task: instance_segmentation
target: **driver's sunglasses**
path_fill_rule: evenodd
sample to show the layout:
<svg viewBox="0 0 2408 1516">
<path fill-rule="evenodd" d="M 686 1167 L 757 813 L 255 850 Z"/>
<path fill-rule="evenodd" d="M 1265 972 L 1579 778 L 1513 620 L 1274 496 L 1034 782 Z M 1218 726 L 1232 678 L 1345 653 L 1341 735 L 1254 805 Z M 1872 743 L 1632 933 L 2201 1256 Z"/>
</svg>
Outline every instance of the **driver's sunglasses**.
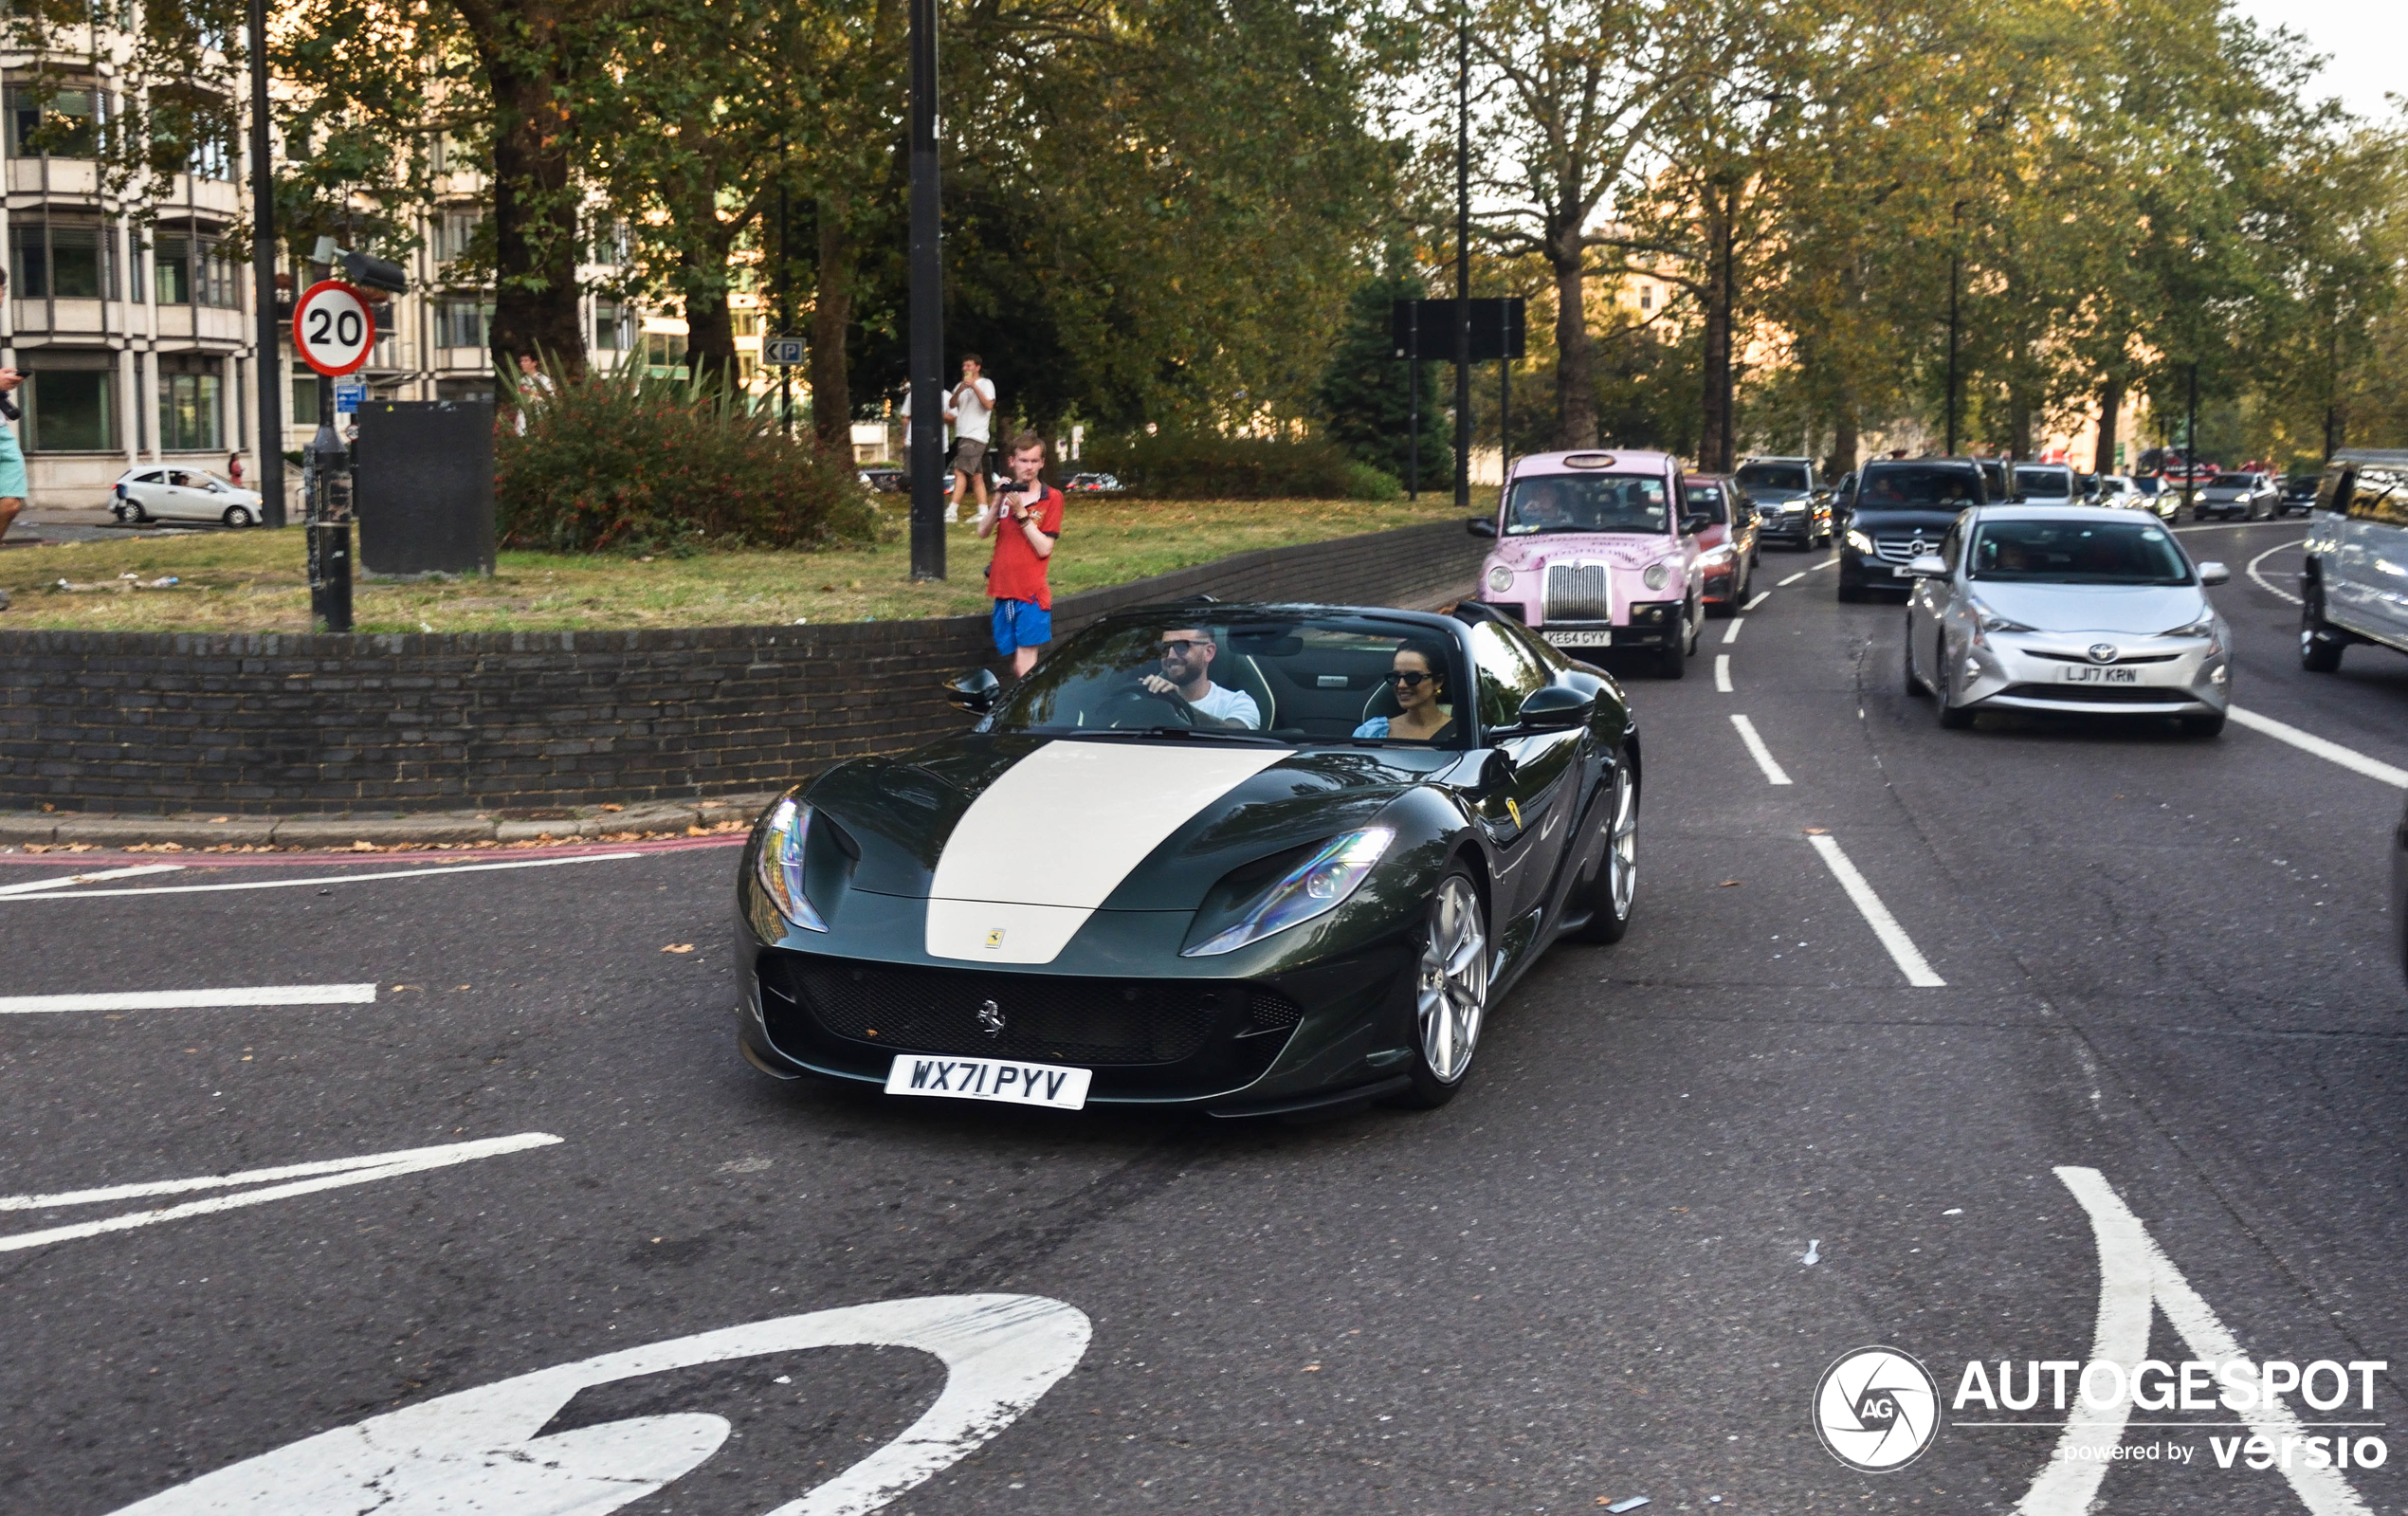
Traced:
<svg viewBox="0 0 2408 1516">
<path fill-rule="evenodd" d="M 1391 682 L 1411 688 L 1416 688 L 1424 682 L 1435 678 L 1432 674 L 1420 671 L 1391 671 L 1388 677 Z"/>
<path fill-rule="evenodd" d="M 1206 645 L 1203 641 L 1195 639 L 1173 639 L 1163 641 L 1158 644 L 1159 651 L 1166 654 L 1176 651 L 1183 654 Z"/>
</svg>

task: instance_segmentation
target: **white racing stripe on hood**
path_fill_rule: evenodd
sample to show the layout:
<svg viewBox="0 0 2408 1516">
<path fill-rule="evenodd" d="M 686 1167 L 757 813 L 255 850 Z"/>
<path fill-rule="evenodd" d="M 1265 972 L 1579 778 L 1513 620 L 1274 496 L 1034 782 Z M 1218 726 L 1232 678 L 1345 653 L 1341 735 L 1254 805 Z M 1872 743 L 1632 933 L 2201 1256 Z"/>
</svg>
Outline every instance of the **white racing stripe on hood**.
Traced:
<svg viewBox="0 0 2408 1516">
<path fill-rule="evenodd" d="M 1248 778 L 1289 756 L 1286 749 L 1265 746 L 1198 747 L 1067 740 L 1049 742 L 1014 764 L 971 804 L 944 846 L 933 877 L 924 947 L 932 957 L 1005 963 L 1049 963 L 1124 878 L 1174 831 Z"/>
</svg>

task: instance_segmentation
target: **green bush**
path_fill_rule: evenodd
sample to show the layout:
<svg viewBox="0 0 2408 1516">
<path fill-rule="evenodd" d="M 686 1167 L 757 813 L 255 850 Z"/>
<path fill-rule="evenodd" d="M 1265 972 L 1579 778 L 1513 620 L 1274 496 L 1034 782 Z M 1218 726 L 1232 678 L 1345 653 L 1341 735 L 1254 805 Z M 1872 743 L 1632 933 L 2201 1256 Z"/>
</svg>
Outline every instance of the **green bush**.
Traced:
<svg viewBox="0 0 2408 1516">
<path fill-rule="evenodd" d="M 1403 499 L 1406 492 L 1402 484 L 1395 477 L 1382 469 L 1356 460 L 1348 465 L 1349 498 L 1361 501 L 1381 502 Z"/>
<path fill-rule="evenodd" d="M 510 413 L 520 392 L 515 374 L 506 375 L 496 442 L 497 531 L 504 546 L 576 552 L 663 552 L 719 545 L 810 548 L 873 537 L 876 512 L 849 462 L 823 459 L 807 440 L 783 438 L 769 415 L 746 411 L 743 398 L 686 380 L 653 377 L 632 362 L 618 373 L 572 380 L 555 372 L 551 394 L 533 393 L 523 435 Z"/>
<path fill-rule="evenodd" d="M 1354 463 L 1342 449 L 1322 439 L 1296 441 L 1222 436 L 1213 432 L 1166 432 L 1091 444 L 1080 466 L 1113 473 L 1132 497 L 1158 499 L 1358 499 Z"/>
</svg>

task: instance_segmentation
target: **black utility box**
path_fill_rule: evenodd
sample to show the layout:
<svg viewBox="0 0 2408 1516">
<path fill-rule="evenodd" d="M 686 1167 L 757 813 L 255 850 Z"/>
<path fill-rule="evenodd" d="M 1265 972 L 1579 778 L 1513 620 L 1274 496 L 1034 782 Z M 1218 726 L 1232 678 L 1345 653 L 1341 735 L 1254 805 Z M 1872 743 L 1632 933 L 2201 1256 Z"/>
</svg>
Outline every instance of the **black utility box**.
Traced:
<svg viewBox="0 0 2408 1516">
<path fill-rule="evenodd" d="M 493 432 L 496 408 L 490 401 L 366 401 L 357 411 L 355 507 L 359 525 L 359 564 L 371 575 L 492 575 L 496 552 Z"/>
</svg>

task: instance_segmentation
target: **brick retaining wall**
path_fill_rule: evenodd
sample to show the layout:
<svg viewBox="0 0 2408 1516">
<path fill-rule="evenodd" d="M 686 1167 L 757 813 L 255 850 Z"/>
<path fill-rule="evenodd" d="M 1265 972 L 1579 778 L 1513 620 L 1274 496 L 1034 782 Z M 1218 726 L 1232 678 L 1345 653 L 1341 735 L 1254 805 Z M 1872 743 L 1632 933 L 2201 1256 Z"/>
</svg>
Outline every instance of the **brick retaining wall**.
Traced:
<svg viewBox="0 0 2408 1516">
<path fill-rule="evenodd" d="M 845 757 L 905 748 L 962 725 L 935 691 L 943 677 L 994 658 L 983 615 L 921 621 L 599 632 L 348 635 L 0 631 L 0 807 L 125 813 L 392 812 L 478 807 L 507 809 L 706 796 L 773 789 Z M 1486 545 L 1450 521 L 1247 555 L 1056 601 L 1057 636 L 1122 607 L 1202 593 L 1227 599 L 1408 605 L 1425 604 L 1469 584 Z"/>
</svg>

